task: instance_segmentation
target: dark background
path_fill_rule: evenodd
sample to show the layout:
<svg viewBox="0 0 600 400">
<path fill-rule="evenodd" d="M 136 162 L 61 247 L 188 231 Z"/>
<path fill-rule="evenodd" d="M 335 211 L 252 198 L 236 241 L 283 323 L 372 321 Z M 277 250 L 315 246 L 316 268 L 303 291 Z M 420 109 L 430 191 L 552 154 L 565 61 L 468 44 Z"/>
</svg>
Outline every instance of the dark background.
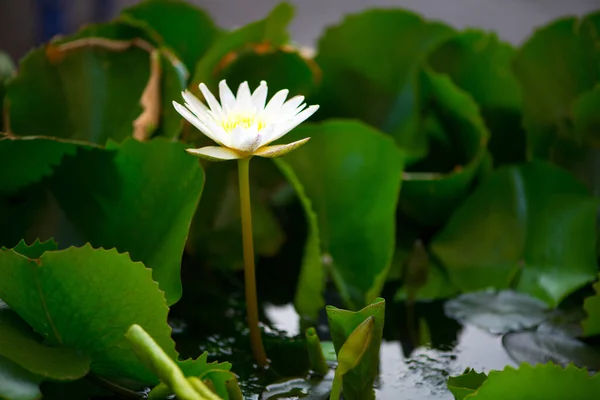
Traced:
<svg viewBox="0 0 600 400">
<path fill-rule="evenodd" d="M 581 15 L 600 8 L 600 0 L 289 0 L 296 6 L 296 16 L 291 26 L 292 37 L 300 45 L 313 46 L 325 27 L 335 23 L 345 14 L 373 7 L 401 7 L 413 10 L 430 19 L 440 19 L 458 28 L 475 27 L 496 31 L 501 38 L 515 44 L 521 44 L 535 27 L 542 25 L 560 16 Z M 57 33 L 71 33 L 87 22 L 108 20 L 118 14 L 121 9 L 136 4 L 139 0 L 0 0 L 0 49 L 5 50 L 17 61 L 28 49 L 47 40 Z M 233 28 L 264 17 L 280 0 L 188 0 L 206 10 L 212 15 L 218 25 L 225 28 Z"/>
</svg>

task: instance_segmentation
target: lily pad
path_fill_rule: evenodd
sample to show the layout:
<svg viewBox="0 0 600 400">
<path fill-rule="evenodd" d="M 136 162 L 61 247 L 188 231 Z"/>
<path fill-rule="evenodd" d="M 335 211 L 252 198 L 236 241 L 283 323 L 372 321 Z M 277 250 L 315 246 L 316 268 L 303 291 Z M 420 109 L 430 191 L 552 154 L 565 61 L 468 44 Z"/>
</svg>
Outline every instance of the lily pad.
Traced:
<svg viewBox="0 0 600 400">
<path fill-rule="evenodd" d="M 449 389 L 457 400 L 464 400 L 469 395 L 475 392 L 487 378 L 486 373 L 477 373 L 474 369 L 469 369 L 462 375 L 448 378 L 447 384 Z"/>
<path fill-rule="evenodd" d="M 456 211 L 445 227 L 433 240 L 430 248 L 448 270 L 451 281 L 464 291 L 476 291 L 490 287 L 499 288 L 513 287 L 517 290 L 539 298 L 551 305 L 556 305 L 570 293 L 594 279 L 597 273 L 596 258 L 596 236 L 595 221 L 597 202 L 582 185 L 566 171 L 541 162 L 500 169 L 489 176 Z"/>
<path fill-rule="evenodd" d="M 394 248 L 395 228 L 394 220 L 405 156 L 394 145 L 392 139 L 361 123 L 353 121 L 335 120 L 316 125 L 307 124 L 297 128 L 285 138 L 291 141 L 311 136 L 309 144 L 287 155 L 282 162 L 288 164 L 297 178 L 318 217 L 323 268 L 328 268 L 342 296 L 350 308 L 358 308 L 373 301 L 380 293 L 390 266 Z M 315 280 L 313 284 L 322 287 L 322 280 Z M 313 285 L 307 281 L 301 279 L 300 285 Z M 304 286 L 300 286 L 299 290 L 305 290 Z M 312 293 L 319 290 L 310 289 Z"/>
<path fill-rule="evenodd" d="M 463 294 L 445 303 L 444 308 L 446 315 L 467 324 L 472 324 L 496 334 L 530 328 L 538 325 L 549 317 L 549 311 L 546 303 L 530 296 L 512 291 L 507 290 L 498 292 L 488 291 Z"/>
<path fill-rule="evenodd" d="M 338 357 L 341 350 L 349 337 L 357 327 L 370 317 L 373 318 L 370 343 L 364 352 L 359 363 L 352 369 L 345 373 L 343 381 L 343 397 L 348 400 L 372 400 L 376 397 L 372 387 L 377 374 L 379 359 L 379 351 L 382 339 L 385 311 L 385 299 L 378 298 L 370 305 L 356 312 L 341 309 L 331 306 L 326 307 L 332 340 Z"/>
<path fill-rule="evenodd" d="M 584 307 L 587 317 L 582 323 L 583 332 L 584 336 L 591 336 L 600 335 L 600 281 L 597 281 L 594 285 L 595 295 L 588 298 L 584 301 Z"/>
<path fill-rule="evenodd" d="M 15 252 L 29 258 L 39 258 L 44 252 L 58 249 L 58 244 L 52 239 L 42 242 L 38 239 L 30 245 L 26 244 L 24 240 L 22 240 L 14 247 L 11 249 Z M 0 250 L 9 250 L 5 247 L 1 247 Z M 1 306 L 0 309 L 1 312 Z"/>
<path fill-rule="evenodd" d="M 193 71 L 197 63 L 219 36 L 219 30 L 206 12 L 185 1 L 169 0 L 153 0 L 139 3 L 122 11 L 122 16 L 130 18 L 137 22 L 142 22 L 145 29 L 160 37 L 165 44 L 179 55 L 189 71 Z"/>
<path fill-rule="evenodd" d="M 481 116 L 478 107 L 469 94 L 456 86 L 447 76 L 428 71 L 420 73 L 422 93 L 422 101 L 427 105 L 420 111 L 427 116 L 421 133 L 427 142 L 428 152 L 427 156 L 416 163 L 409 165 L 403 175 L 404 185 L 400 201 L 401 210 L 416 222 L 426 226 L 438 226 L 444 223 L 455 209 L 465 198 L 473 185 L 473 181 L 480 171 L 480 166 L 486 155 L 486 149 L 489 133 Z"/>
<path fill-rule="evenodd" d="M 6 129 L 4 119 L 4 104 L 5 90 L 4 86 L 6 81 L 11 77 L 14 71 L 14 65 L 12 61 L 8 55 L 0 50 L 0 131 L 5 131 Z"/>
<path fill-rule="evenodd" d="M 524 118 L 523 123 L 527 132 L 528 154 L 532 157 L 548 160 L 570 170 L 591 188 L 598 189 L 599 184 L 592 167 L 597 156 L 598 143 L 596 139 L 598 133 L 592 127 L 579 125 L 581 117 L 575 117 L 580 112 L 579 97 L 593 90 L 600 81 L 598 75 L 598 65 L 600 58 L 597 49 L 600 43 L 597 33 L 600 28 L 600 13 L 594 13 L 581 19 L 572 17 L 557 20 L 537 30 L 518 52 L 514 61 L 514 69 L 522 87 L 524 104 Z M 589 110 L 591 116 L 599 114 L 597 105 Z M 574 108 L 579 110 L 576 114 Z"/>
<path fill-rule="evenodd" d="M 143 143 L 130 139 L 120 145 L 109 143 L 106 150 L 79 150 L 75 156 L 66 157 L 56 169 L 49 185 L 60 206 L 81 237 L 81 243 L 89 242 L 95 247 L 113 248 L 129 252 L 133 260 L 140 261 L 153 270 L 153 277 L 165 292 L 168 304 L 176 302 L 181 296 L 180 268 L 182 255 L 189 228 L 203 188 L 204 174 L 196 159 L 186 154 L 183 144 L 157 139 Z"/>
<path fill-rule="evenodd" d="M 7 99 L 9 103 L 10 131 L 15 134 L 25 136 L 37 135 L 58 137 L 89 142 L 102 145 L 109 139 L 120 141 L 132 135 L 140 139 L 148 138 L 157 128 L 161 119 L 161 78 L 163 69 L 167 71 L 166 75 L 178 74 L 173 65 L 161 61 L 164 55 L 150 43 L 138 38 L 119 39 L 88 36 L 93 33 L 115 34 L 117 27 L 108 26 L 104 28 L 89 28 L 69 38 L 60 38 L 30 52 L 21 62 L 18 75 L 7 84 Z M 164 90 L 168 87 L 163 84 L 163 91 L 167 92 L 167 97 L 174 97 L 173 90 Z M 180 119 L 176 118 L 177 127 L 172 136 L 178 133 Z M 131 31 L 120 30 L 123 34 L 130 35 Z M 170 116 L 176 115 L 168 110 Z"/>
<path fill-rule="evenodd" d="M 32 331 L 29 326 L 10 309 L 0 309 L 0 356 L 10 360 L 35 375 L 48 379 L 63 381 L 70 381 L 78 379 L 86 375 L 90 369 L 90 358 L 73 349 L 64 346 L 50 347 L 41 343 L 41 338 Z"/>
<path fill-rule="evenodd" d="M 550 362 L 565 367 L 571 363 L 578 367 L 600 372 L 600 352 L 595 348 L 567 335 L 552 333 L 546 333 L 538 331 L 532 331 L 530 332 L 513 332 L 506 335 L 502 338 L 502 344 L 511 358 L 517 363 L 526 362 L 532 365 Z"/>
<path fill-rule="evenodd" d="M 431 50 L 455 33 L 451 28 L 440 23 L 424 21 L 419 15 L 405 10 L 375 9 L 347 16 L 339 25 L 328 28 L 319 41 L 316 62 L 323 70 L 323 84 L 315 102 L 322 107 L 316 117 L 324 119 L 333 117 L 356 118 L 392 135 L 400 147 L 406 150 L 408 162 L 421 158 L 427 153 L 426 144 L 420 129 L 420 102 L 418 70 Z"/>
<path fill-rule="evenodd" d="M 526 149 L 526 135 L 521 125 L 522 109 L 521 89 L 512 69 L 512 62 L 516 51 L 509 43 L 499 40 L 496 34 L 470 29 L 456 34 L 440 46 L 429 56 L 428 63 L 437 73 L 447 73 L 455 84 L 469 93 L 481 108 L 481 114 L 491 134 L 489 148 L 496 165 L 524 161 Z"/>
<path fill-rule="evenodd" d="M 502 371 L 491 371 L 487 379 L 476 392 L 465 398 L 471 400 L 504 400 L 509 398 L 513 400 L 535 400 L 564 399 L 595 400 L 600 389 L 600 374 L 589 375 L 588 371 L 584 369 L 579 369 L 571 365 L 564 368 L 550 363 L 533 367 L 523 362 L 518 369 L 508 366 Z"/>
<path fill-rule="evenodd" d="M 222 62 L 227 61 L 228 56 L 234 55 L 243 49 L 248 49 L 257 46 L 262 46 L 268 48 L 276 48 L 288 42 L 289 38 L 287 31 L 287 26 L 291 20 L 294 12 L 292 5 L 284 2 L 276 6 L 265 19 L 257 21 L 227 33 L 222 34 L 211 46 L 196 66 L 192 80 L 192 90 L 197 91 L 197 85 L 202 82 L 213 82 L 215 71 L 222 66 Z"/>
<path fill-rule="evenodd" d="M 0 297 L 44 338 L 45 343 L 51 346 L 69 346 L 92 358 L 91 369 L 96 375 L 108 378 L 125 378 L 147 384 L 158 384 L 157 377 L 144 367 L 134 355 L 125 337 L 125 333 L 132 324 L 143 326 L 161 347 L 172 359 L 177 360 L 177 356 L 171 336 L 171 329 L 167 323 L 168 308 L 163 294 L 151 277 L 151 271 L 139 263 L 132 262 L 128 255 L 112 250 L 95 249 L 86 246 L 81 248 L 72 247 L 66 250 L 44 252 L 39 259 L 31 260 L 10 250 L 0 252 Z M 185 362 L 187 369 L 196 372 L 203 367 L 212 368 L 205 363 L 206 358 Z M 227 369 L 227 364 L 220 367 Z"/>
</svg>

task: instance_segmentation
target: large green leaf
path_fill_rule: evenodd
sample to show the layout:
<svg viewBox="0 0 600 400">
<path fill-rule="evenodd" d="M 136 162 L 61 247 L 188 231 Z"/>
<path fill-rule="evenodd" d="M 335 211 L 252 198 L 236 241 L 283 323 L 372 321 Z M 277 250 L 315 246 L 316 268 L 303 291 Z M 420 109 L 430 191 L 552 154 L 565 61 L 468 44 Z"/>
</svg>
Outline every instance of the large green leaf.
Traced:
<svg viewBox="0 0 600 400">
<path fill-rule="evenodd" d="M 91 370 L 97 375 L 110 378 L 131 379 L 148 384 L 157 383 L 157 378 L 140 363 L 133 353 L 125 337 L 125 332 L 133 323 L 142 326 L 171 358 L 177 359 L 167 319 L 168 310 L 163 293 L 152 279 L 151 272 L 140 263 L 132 262 L 127 254 L 120 254 L 115 250 L 92 249 L 90 245 L 80 248 L 73 247 L 60 251 L 47 251 L 37 259 L 29 259 L 11 250 L 0 251 L 0 297 L 44 338 L 46 344 L 53 346 L 69 346 L 91 357 Z M 204 357 L 196 361 L 184 362 L 185 368 L 196 371 L 207 365 Z"/>
<path fill-rule="evenodd" d="M 39 388 L 39 385 L 43 378 L 35 375 L 22 368 L 17 364 L 4 357 L 0 356 L 0 398 L 8 400 L 36 400 L 41 399 L 42 395 Z"/>
<path fill-rule="evenodd" d="M 170 0 L 152 0 L 142 2 L 124 10 L 121 14 L 144 24 L 144 28 L 160 36 L 166 45 L 174 50 L 181 58 L 188 70 L 193 71 L 197 62 L 206 52 L 217 38 L 219 33 L 212 20 L 206 12 L 184 1 Z"/>
<path fill-rule="evenodd" d="M 395 214 L 405 156 L 396 148 L 392 139 L 359 122 L 338 120 L 315 125 L 303 125 L 287 136 L 286 140 L 291 141 L 306 137 L 312 137 L 308 144 L 286 156 L 283 161 L 289 165 L 296 176 L 318 217 L 323 266 L 330 269 L 337 286 L 349 307 L 358 308 L 373 301 L 379 294 L 389 269 L 394 249 L 395 227 Z M 320 279 L 313 283 L 321 288 Z"/>
<path fill-rule="evenodd" d="M 596 399 L 600 390 L 600 374 L 589 375 L 588 371 L 584 369 L 579 369 L 571 365 L 564 368 L 550 363 L 533 367 L 523 362 L 518 369 L 508 366 L 502 371 L 491 371 L 487 378 L 475 392 L 467 396 L 464 400 L 503 400 L 507 399 L 516 400 L 534 400 L 565 399 L 590 400 Z"/>
<path fill-rule="evenodd" d="M 428 144 L 428 152 L 427 157 L 408 167 L 403 176 L 404 186 L 400 201 L 401 209 L 410 217 L 422 225 L 435 226 L 443 224 L 454 210 L 464 199 L 468 193 L 486 155 L 486 149 L 489 133 L 479 112 L 479 108 L 470 95 L 459 88 L 446 76 L 423 70 L 421 74 L 421 87 L 424 91 L 422 97 L 425 105 L 422 111 L 427 117 L 422 134 L 427 136 Z"/>
<path fill-rule="evenodd" d="M 53 193 L 64 212 L 81 236 L 82 242 L 90 242 L 94 247 L 116 248 L 120 251 L 130 253 L 133 260 L 140 261 L 153 270 L 153 277 L 164 291 L 169 304 L 176 302 L 181 296 L 180 268 L 182 255 L 190 224 L 200 197 L 204 181 L 204 173 L 196 159 L 187 155 L 182 144 L 159 139 L 143 143 L 130 139 L 120 145 L 109 143 L 106 150 L 80 150 L 76 155 L 64 158 L 49 184 Z"/>
<path fill-rule="evenodd" d="M 486 373 L 477 373 L 475 370 L 469 369 L 462 375 L 448 378 L 447 384 L 448 388 L 452 393 L 456 400 L 463 400 L 470 394 L 476 391 L 487 378 Z"/>
<path fill-rule="evenodd" d="M 306 217 L 308 232 L 307 237 L 304 247 L 301 270 L 294 299 L 294 305 L 299 315 L 304 318 L 304 322 L 314 326 L 318 318 L 318 313 L 325 305 L 324 295 L 327 278 L 327 274 L 323 267 L 321 252 L 321 241 L 319 231 L 319 219 L 313 208 L 312 203 L 300 181 L 289 164 L 286 163 L 280 158 L 274 161 L 290 183 L 294 188 L 297 195 L 302 205 Z"/>
<path fill-rule="evenodd" d="M 3 102 L 5 94 L 5 90 L 4 86 L 6 81 L 12 76 L 14 70 L 14 66 L 12 61 L 8 55 L 0 50 L 0 132 L 6 130 L 4 122 L 4 107 Z"/>
<path fill-rule="evenodd" d="M 65 155 L 74 155 L 79 147 L 93 148 L 83 143 L 50 138 L 28 137 L 4 137 L 0 136 L 0 158 L 5 169 L 12 172 L 4 176 L 0 186 L 0 193 L 4 194 L 13 193 L 22 188 L 32 184 L 38 182 L 43 178 L 52 174 L 54 166 L 58 165 Z"/>
<path fill-rule="evenodd" d="M 109 139 L 120 141 L 132 135 L 141 139 L 150 136 L 163 121 L 163 135 L 175 136 L 179 133 L 180 120 L 172 110 L 171 102 L 185 86 L 176 59 L 159 50 L 147 41 L 143 30 L 118 22 L 109 24 L 91 26 L 68 38 L 60 38 L 31 52 L 22 60 L 18 75 L 7 84 L 7 99 L 9 103 L 10 131 L 18 135 L 42 135 L 86 141 L 103 145 Z"/>
<path fill-rule="evenodd" d="M 433 240 L 431 248 L 448 270 L 452 281 L 465 292 L 491 287 L 504 288 L 512 286 L 518 290 L 542 299 L 551 305 L 556 305 L 568 294 L 594 279 L 597 270 L 595 249 L 596 237 L 595 219 L 597 202 L 580 183 L 565 171 L 544 163 L 538 162 L 498 170 L 482 183 L 454 214 L 446 226 Z"/>
<path fill-rule="evenodd" d="M 522 103 L 519 85 L 513 73 L 511 66 L 515 51 L 511 45 L 498 39 L 495 34 L 474 30 L 467 30 L 446 41 L 429 56 L 429 64 L 436 72 L 448 74 L 456 85 L 469 93 L 481 108 L 481 112 L 487 126 L 492 133 L 489 145 L 495 164 L 519 162 L 524 160 L 526 135 L 521 126 Z"/>
<path fill-rule="evenodd" d="M 234 55 L 241 50 L 255 47 L 260 45 L 275 48 L 287 43 L 289 36 L 286 30 L 288 24 L 292 18 L 294 10 L 290 4 L 284 2 L 275 7 L 265 19 L 257 21 L 227 33 L 223 34 L 217 39 L 200 60 L 196 66 L 192 80 L 192 89 L 197 90 L 196 85 L 202 82 L 214 82 L 214 74 L 224 60 L 229 56 Z"/>
<path fill-rule="evenodd" d="M 338 358 L 341 350 L 351 333 L 369 317 L 373 317 L 372 336 L 369 344 L 357 366 L 345 373 L 343 381 L 343 395 L 346 400 L 372 400 L 376 398 L 373 389 L 373 384 L 377 374 L 379 359 L 379 352 L 382 338 L 385 312 L 385 300 L 378 298 L 373 303 L 362 309 L 355 312 L 344 310 L 331 306 L 327 306 L 327 315 L 332 339 Z"/>
<path fill-rule="evenodd" d="M 244 81 L 248 81 L 251 88 L 256 88 L 263 79 L 268 82 L 269 92 L 273 94 L 282 89 L 289 89 L 289 96 L 301 95 L 308 96 L 316 89 L 320 75 L 320 71 L 315 63 L 311 60 L 306 59 L 297 51 L 285 48 L 263 50 L 259 48 L 239 52 L 233 60 L 219 68 L 212 83 L 212 87 L 216 90 L 216 83 L 225 78 L 229 86 L 236 89 Z"/>
<path fill-rule="evenodd" d="M 393 135 L 400 146 L 407 150 L 409 160 L 419 159 L 427 153 L 425 141 L 419 128 L 419 118 L 420 98 L 418 78 L 418 70 L 429 52 L 438 44 L 453 34 L 453 30 L 446 25 L 425 21 L 419 16 L 406 10 L 369 10 L 363 13 L 347 16 L 342 23 L 327 30 L 319 42 L 316 60 L 323 72 L 322 88 L 316 102 L 322 106 L 317 118 L 343 117 L 359 119 Z"/>
<path fill-rule="evenodd" d="M 0 356 L 8 359 L 34 374 L 49 379 L 67 381 L 75 380 L 84 376 L 89 372 L 90 364 L 90 358 L 86 355 L 81 354 L 75 350 L 66 346 L 50 347 L 42 344 L 38 335 L 32 332 L 29 326 L 11 310 L 0 308 Z"/>
<path fill-rule="evenodd" d="M 600 14 L 596 13 L 581 20 L 577 18 L 565 18 L 554 22 L 536 31 L 520 50 L 514 62 L 514 69 L 523 89 L 524 111 L 524 125 L 527 131 L 528 152 L 530 157 L 546 159 L 571 170 L 589 186 L 597 189 L 599 180 L 594 165 L 595 151 L 598 147 L 596 129 L 587 129 L 579 125 L 575 103 L 579 101 L 579 97 L 592 90 L 600 81 L 600 40 L 597 33 L 600 28 Z M 597 115 L 600 105 L 595 101 L 588 110 L 591 115 Z"/>
<path fill-rule="evenodd" d="M 587 314 L 587 317 L 582 323 L 583 332 L 584 336 L 589 336 L 600 335 L 600 281 L 598 281 L 594 284 L 595 294 L 584 301 L 584 308 Z"/>
</svg>

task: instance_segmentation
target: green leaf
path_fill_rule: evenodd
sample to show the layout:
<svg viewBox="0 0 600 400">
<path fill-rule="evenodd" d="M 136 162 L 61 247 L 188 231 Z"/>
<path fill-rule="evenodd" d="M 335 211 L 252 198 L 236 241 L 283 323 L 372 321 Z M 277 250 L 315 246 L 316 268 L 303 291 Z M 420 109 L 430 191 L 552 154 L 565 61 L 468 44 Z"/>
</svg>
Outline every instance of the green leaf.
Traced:
<svg viewBox="0 0 600 400">
<path fill-rule="evenodd" d="M 486 373 L 478 373 L 472 369 L 467 369 L 463 375 L 448 378 L 447 384 L 448 388 L 452 393 L 456 400 L 464 400 L 468 395 L 473 393 L 480 387 L 482 383 L 486 381 L 487 377 Z"/>
<path fill-rule="evenodd" d="M 394 145 L 392 139 L 359 122 L 338 120 L 316 125 L 306 124 L 297 128 L 285 138 L 291 142 L 300 138 L 312 137 L 307 145 L 287 155 L 284 160 L 292 169 L 318 217 L 321 248 L 325 267 L 329 268 L 344 299 L 351 309 L 360 307 L 373 301 L 380 292 L 390 266 L 394 248 L 395 226 L 395 214 L 405 156 Z M 317 288 L 322 287 L 322 281 L 314 281 Z"/>
<path fill-rule="evenodd" d="M 498 170 L 490 175 L 456 211 L 444 229 L 434 238 L 430 247 L 448 271 L 452 282 L 464 291 L 482 290 L 488 287 L 503 288 L 512 287 L 541 299 L 550 305 L 557 305 L 565 296 L 594 279 L 597 270 L 595 249 L 596 237 L 595 219 L 597 202 L 580 183 L 565 171 L 544 163 L 537 162 Z"/>
<path fill-rule="evenodd" d="M 52 174 L 54 166 L 58 165 L 65 155 L 74 155 L 79 147 L 86 145 L 79 142 L 61 140 L 50 138 L 24 137 L 0 137 L 0 157 L 3 161 L 3 166 L 12 172 L 5 176 L 0 185 L 0 193 L 13 193 L 20 189 L 32 184 L 38 182 L 43 178 Z"/>
<path fill-rule="evenodd" d="M 600 42 L 597 33 L 600 28 L 600 13 L 595 13 L 581 19 L 572 17 L 557 20 L 538 30 L 534 34 L 521 48 L 514 61 L 514 69 L 522 87 L 524 106 L 524 118 L 523 123 L 527 133 L 528 155 L 534 158 L 545 159 L 569 169 L 590 187 L 598 188 L 598 181 L 593 172 L 594 158 L 594 148 L 598 147 L 595 129 L 588 130 L 584 127 L 575 125 L 581 121 L 576 116 L 580 111 L 579 97 L 593 90 L 600 80 L 600 53 L 598 49 Z M 598 103 L 593 108 L 592 114 L 598 114 Z"/>
<path fill-rule="evenodd" d="M 446 315 L 465 324 L 472 324 L 496 334 L 531 328 L 538 325 L 550 316 L 546 303 L 530 296 L 507 290 L 498 292 L 488 291 L 463 294 L 445 303 L 444 308 Z"/>
<path fill-rule="evenodd" d="M 528 331 L 526 332 L 513 332 L 503 336 L 502 343 L 509 356 L 518 363 L 526 362 L 532 365 L 550 362 L 565 367 L 571 363 L 578 367 L 585 368 L 596 371 L 600 371 L 600 351 L 591 346 L 564 334 L 550 333 L 546 333 L 538 331 Z"/>
<path fill-rule="evenodd" d="M 426 93 L 421 96 L 427 104 L 423 112 L 429 117 L 422 133 L 427 135 L 429 151 L 427 157 L 409 166 L 403 176 L 404 182 L 400 202 L 401 209 L 416 222 L 426 226 L 437 226 L 443 224 L 451 214 L 467 195 L 486 155 L 486 149 L 489 133 L 479 112 L 479 108 L 470 95 L 457 87 L 447 76 L 426 71 L 421 74 L 421 84 Z"/>
<path fill-rule="evenodd" d="M 168 308 L 163 293 L 152 279 L 151 272 L 140 263 L 132 262 L 127 254 L 120 254 L 115 250 L 94 249 L 90 245 L 80 248 L 72 247 L 66 250 L 45 252 L 39 259 L 31 260 L 10 250 L 0 252 L 0 297 L 45 339 L 45 343 L 51 346 L 69 346 L 92 358 L 91 370 L 97 375 L 108 378 L 130 379 L 147 384 L 155 384 L 159 381 L 134 355 L 125 337 L 126 330 L 133 324 L 141 325 L 171 358 L 176 360 L 177 356 L 171 336 L 171 329 L 167 323 Z M 195 371 L 211 367 L 205 363 L 206 357 L 188 361 L 182 363 Z"/>
<path fill-rule="evenodd" d="M 12 248 L 12 250 L 19 254 L 23 255 L 28 258 L 39 258 L 44 252 L 49 251 L 58 250 L 58 244 L 52 239 L 42 242 L 38 238 L 30 245 L 26 244 L 25 240 L 21 240 L 17 245 Z M 5 247 L 1 247 L 0 250 L 9 250 Z"/>
<path fill-rule="evenodd" d="M 587 318 L 582 322 L 583 334 L 585 336 L 591 336 L 600 335 L 600 280 L 594 284 L 595 295 L 592 296 L 585 299 L 584 304 L 584 309 L 587 314 Z"/>
<path fill-rule="evenodd" d="M 217 90 L 216 83 L 223 79 L 227 80 L 228 85 L 233 88 L 237 88 L 241 82 L 248 81 L 251 88 L 256 88 L 263 79 L 268 82 L 269 92 L 273 94 L 280 90 L 289 89 L 289 97 L 297 95 L 307 96 L 313 93 L 316 87 L 320 72 L 317 65 L 313 61 L 306 59 L 297 51 L 285 48 L 267 50 L 253 49 L 238 52 L 234 60 L 221 66 L 212 82 L 211 89 Z"/>
<path fill-rule="evenodd" d="M 325 306 L 324 294 L 327 280 L 326 272 L 323 267 L 321 252 L 321 241 L 319 231 L 319 222 L 318 217 L 313 208 L 312 203 L 307 194 L 302 184 L 291 167 L 281 157 L 273 160 L 289 182 L 293 186 L 303 208 L 307 222 L 308 236 L 305 243 L 301 269 L 294 299 L 294 304 L 297 311 L 300 316 L 314 324 L 317 320 L 319 311 Z"/>
<path fill-rule="evenodd" d="M 57 169 L 50 183 L 51 190 L 66 215 L 76 228 L 83 242 L 90 242 L 94 247 L 116 248 L 120 251 L 130 253 L 133 260 L 140 261 L 153 270 L 153 277 L 165 293 L 169 305 L 175 302 L 181 297 L 180 265 L 187 234 L 200 197 L 204 181 L 204 174 L 196 159 L 186 154 L 183 144 L 157 139 L 143 143 L 130 139 L 119 145 L 109 143 L 106 150 L 81 150 L 74 156 L 66 157 Z"/>
<path fill-rule="evenodd" d="M 13 362 L 4 357 L 0 356 L 0 398 L 8 400 L 36 400 L 41 399 L 42 395 L 39 388 L 42 378 L 35 375 L 29 372 Z"/>
<path fill-rule="evenodd" d="M 428 59 L 429 64 L 437 73 L 447 73 L 455 84 L 469 93 L 481 108 L 481 112 L 487 126 L 491 132 L 489 147 L 496 165 L 523 161 L 525 157 L 525 132 L 521 126 L 522 102 L 519 84 L 512 70 L 512 61 L 516 52 L 511 45 L 498 39 L 497 34 L 474 30 L 466 30 L 449 39 L 433 52 Z"/>
<path fill-rule="evenodd" d="M 32 332 L 29 326 L 11 310 L 0 308 L 0 356 L 8 359 L 35 375 L 48 379 L 64 381 L 70 381 L 78 379 L 86 375 L 90 368 L 90 360 L 89 356 L 84 355 L 71 348 L 63 346 L 50 347 L 40 343 L 40 338 Z"/>
<path fill-rule="evenodd" d="M 4 52 L 0 51 L 0 132 L 6 130 L 4 118 L 5 112 L 4 113 L 5 82 L 13 75 L 14 69 L 14 65 L 10 57 Z"/>
<path fill-rule="evenodd" d="M 229 54 L 233 54 L 243 49 L 258 45 L 267 45 L 276 48 L 288 42 L 289 36 L 286 30 L 289 23 L 293 16 L 294 11 L 293 6 L 288 3 L 284 2 L 276 6 L 265 19 L 257 21 L 235 30 L 221 35 L 208 50 L 204 56 L 200 60 L 196 66 L 192 81 L 192 89 L 197 90 L 196 85 L 202 82 L 213 82 L 215 72 L 222 62 Z"/>
<path fill-rule="evenodd" d="M 89 142 L 102 145 L 109 139 L 120 141 L 132 135 L 140 139 L 148 138 L 161 125 L 161 134 L 172 137 L 178 134 L 181 126 L 180 118 L 173 112 L 171 100 L 179 97 L 181 89 L 185 87 L 185 80 L 181 78 L 178 60 L 156 48 L 152 43 L 145 40 L 147 35 L 141 29 L 117 22 L 109 24 L 90 26 L 67 38 L 60 38 L 31 52 L 22 60 L 18 75 L 7 84 L 7 98 L 9 102 L 10 131 L 18 135 L 31 135 L 52 136 Z"/>
<path fill-rule="evenodd" d="M 332 340 L 338 357 L 342 348 L 353 331 L 368 318 L 373 316 L 372 336 L 368 347 L 361 358 L 359 364 L 345 374 L 343 382 L 343 395 L 346 400 L 370 400 L 374 399 L 373 383 L 377 375 L 377 368 L 379 361 L 379 351 L 382 338 L 385 312 L 385 299 L 378 298 L 370 305 L 357 312 L 339 309 L 329 305 L 326 308 Z"/>
<path fill-rule="evenodd" d="M 503 400 L 507 399 L 516 400 L 538 400 L 561 399 L 595 400 L 600 390 L 600 374 L 589 375 L 588 370 L 580 369 L 570 365 L 564 369 L 550 363 L 533 367 L 528 364 L 524 363 L 518 369 L 508 366 L 502 371 L 491 371 L 487 379 L 476 392 L 465 398 L 469 400 Z"/>
<path fill-rule="evenodd" d="M 219 31 L 210 17 L 206 12 L 184 1 L 168 0 L 155 0 L 142 2 L 122 11 L 122 15 L 133 19 L 137 22 L 143 23 L 144 28 L 161 38 L 167 46 L 171 48 L 179 55 L 189 71 L 193 71 L 197 62 L 207 52 L 211 45 L 219 37 Z"/>
<path fill-rule="evenodd" d="M 319 42 L 316 61 L 323 71 L 322 88 L 315 102 L 322 107 L 316 117 L 323 119 L 333 117 L 356 118 L 393 135 L 399 145 L 406 150 L 408 159 L 414 160 L 426 155 L 427 149 L 419 129 L 420 119 L 419 113 L 420 101 L 418 70 L 429 52 L 441 42 L 453 34 L 453 30 L 446 25 L 424 21 L 419 15 L 403 10 L 381 9 L 350 15 L 339 25 L 328 28 Z"/>
</svg>

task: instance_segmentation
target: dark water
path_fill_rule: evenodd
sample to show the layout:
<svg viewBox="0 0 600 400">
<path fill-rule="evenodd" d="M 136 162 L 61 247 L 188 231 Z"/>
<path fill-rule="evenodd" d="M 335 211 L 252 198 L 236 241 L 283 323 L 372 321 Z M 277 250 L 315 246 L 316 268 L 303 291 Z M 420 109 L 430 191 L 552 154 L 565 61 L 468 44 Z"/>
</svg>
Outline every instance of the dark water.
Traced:
<svg viewBox="0 0 600 400">
<path fill-rule="evenodd" d="M 428 344 L 416 347 L 406 357 L 404 348 L 399 340 L 384 340 L 381 346 L 380 359 L 380 372 L 376 387 L 377 400 L 434 400 L 455 399 L 446 387 L 447 377 L 454 375 L 460 375 L 468 366 L 479 371 L 501 370 L 507 365 L 515 365 L 503 349 L 500 336 L 496 336 L 471 326 L 459 326 L 455 338 L 448 343 L 437 343 L 435 348 Z M 298 317 L 292 305 L 278 306 L 269 305 L 264 310 L 274 327 L 291 335 L 299 335 Z M 393 325 L 397 321 L 386 321 Z M 435 331 L 430 335 L 433 339 Z"/>
</svg>

